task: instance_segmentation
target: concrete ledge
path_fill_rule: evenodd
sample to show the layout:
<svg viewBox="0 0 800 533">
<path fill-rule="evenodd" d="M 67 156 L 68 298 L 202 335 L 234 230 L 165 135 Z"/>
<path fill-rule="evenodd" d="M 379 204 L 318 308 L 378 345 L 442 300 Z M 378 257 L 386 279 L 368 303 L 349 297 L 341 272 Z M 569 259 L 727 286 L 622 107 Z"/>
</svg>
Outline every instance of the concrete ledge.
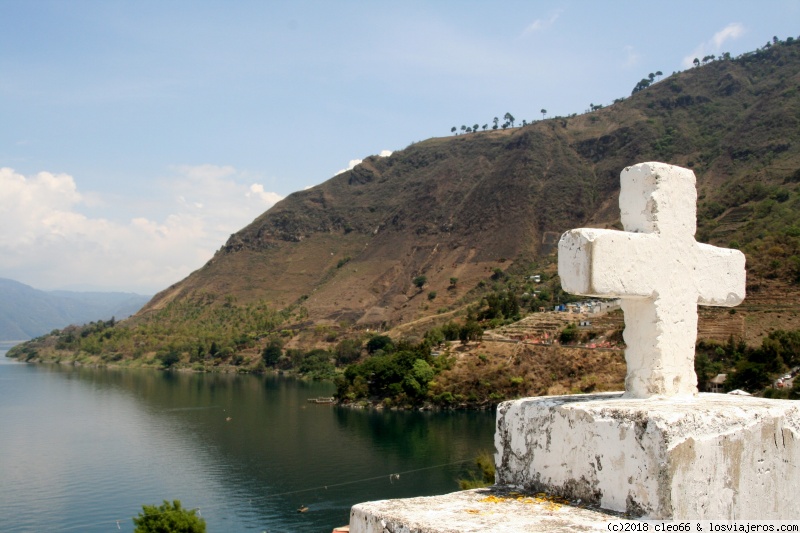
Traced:
<svg viewBox="0 0 800 533">
<path fill-rule="evenodd" d="M 620 393 L 520 399 L 499 405 L 496 444 L 497 483 L 589 502 L 606 509 L 652 519 L 796 519 L 797 492 L 800 481 L 800 402 L 714 394 L 664 399 L 623 399 Z"/>
<path fill-rule="evenodd" d="M 506 533 L 584 532 L 607 531 L 606 523 L 622 519 L 620 515 L 557 502 L 551 499 L 513 492 L 510 488 L 496 486 L 491 488 L 463 491 L 439 496 L 377 501 L 358 504 L 352 508 L 350 518 L 350 533 L 464 533 L 481 532 Z"/>
</svg>

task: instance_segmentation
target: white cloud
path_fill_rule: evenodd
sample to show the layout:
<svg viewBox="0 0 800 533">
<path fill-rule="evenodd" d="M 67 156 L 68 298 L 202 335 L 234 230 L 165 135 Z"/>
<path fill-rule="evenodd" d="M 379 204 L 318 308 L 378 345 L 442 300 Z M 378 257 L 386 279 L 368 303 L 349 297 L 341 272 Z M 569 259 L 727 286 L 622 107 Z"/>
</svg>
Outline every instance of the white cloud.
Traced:
<svg viewBox="0 0 800 533">
<path fill-rule="evenodd" d="M 204 264 L 232 233 L 240 229 L 282 198 L 275 193 L 266 191 L 261 183 L 243 183 L 249 177 L 228 166 L 201 165 L 173 167 L 177 173 L 162 180 L 162 194 L 150 195 L 148 216 L 134 216 L 126 220 L 86 216 L 97 194 L 79 192 L 75 179 L 71 175 L 42 172 L 28 178 L 7 167 L 0 170 L 0 219 L 14 222 L 0 224 L 0 276 L 18 280 L 38 288 L 91 287 L 104 290 L 132 290 L 140 292 L 156 292 L 176 282 Z M 142 203 L 142 199 L 122 198 L 122 202 L 135 205 Z"/>
<path fill-rule="evenodd" d="M 717 55 L 723 52 L 722 46 L 731 40 L 735 40 L 745 34 L 746 30 L 744 26 L 740 23 L 731 23 L 721 30 L 715 33 L 710 40 L 700 44 L 688 55 L 683 58 L 682 65 L 685 69 L 692 67 L 695 58 L 702 60 L 704 56 L 713 55 Z"/>
<path fill-rule="evenodd" d="M 245 193 L 248 198 L 252 197 L 256 197 L 261 199 L 264 203 L 269 205 L 273 205 L 283 199 L 281 196 L 276 193 L 272 192 L 265 191 L 263 185 L 259 184 L 251 184 L 249 192 Z"/>
<path fill-rule="evenodd" d="M 723 44 L 730 39 L 736 39 L 740 37 L 745 33 L 745 29 L 743 25 L 739 23 L 732 23 L 722 30 L 716 33 L 712 39 L 713 46 L 716 51 L 719 52 Z"/>
<path fill-rule="evenodd" d="M 338 175 L 353 169 L 356 166 L 362 163 L 363 159 L 354 159 L 349 161 L 349 163 L 347 167 L 336 172 L 335 175 Z M 393 151 L 389 150 L 382 150 L 378 155 L 378 157 L 388 157 L 392 155 Z M 307 189 L 311 188 L 310 186 L 305 188 Z"/>
<path fill-rule="evenodd" d="M 338 175 L 353 169 L 353 168 L 364 161 L 361 159 L 354 159 L 352 160 L 351 160 L 346 168 L 342 169 L 335 173 L 335 175 Z"/>
<path fill-rule="evenodd" d="M 531 23 L 523 30 L 522 35 L 523 37 L 528 35 L 548 28 L 554 24 L 559 17 L 562 11 L 555 11 L 549 18 L 545 19 L 538 19 Z"/>
<path fill-rule="evenodd" d="M 624 47 L 624 51 L 626 56 L 623 66 L 626 68 L 637 66 L 639 63 L 641 56 L 642 55 L 638 54 L 633 46 L 628 45 Z"/>
</svg>

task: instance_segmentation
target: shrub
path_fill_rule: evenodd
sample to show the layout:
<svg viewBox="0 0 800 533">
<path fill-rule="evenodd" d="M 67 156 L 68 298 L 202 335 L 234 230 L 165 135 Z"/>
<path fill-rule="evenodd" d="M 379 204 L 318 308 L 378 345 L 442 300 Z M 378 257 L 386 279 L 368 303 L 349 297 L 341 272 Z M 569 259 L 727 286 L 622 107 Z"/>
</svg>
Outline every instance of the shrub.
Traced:
<svg viewBox="0 0 800 533">
<path fill-rule="evenodd" d="M 494 456 L 488 451 L 482 450 L 476 458 L 475 463 L 477 470 L 470 473 L 470 478 L 462 479 L 458 480 L 460 489 L 464 490 L 487 487 L 495 483 L 495 470 Z"/>
<path fill-rule="evenodd" d="M 335 354 L 336 362 L 339 365 L 346 365 L 355 362 L 361 356 L 361 344 L 358 340 L 352 339 L 347 339 L 338 343 L 334 350 Z"/>
<path fill-rule="evenodd" d="M 176 533 L 206 533 L 205 519 L 196 515 L 196 510 L 183 509 L 179 500 L 174 500 L 171 504 L 165 500 L 160 507 L 143 505 L 143 512 L 132 519 L 135 526 L 134 533 L 161 533 L 165 532 Z"/>
<path fill-rule="evenodd" d="M 574 324 L 569 324 L 565 329 L 560 332 L 559 337 L 559 341 L 563 344 L 574 342 L 577 340 L 579 332 L 577 326 Z"/>
<path fill-rule="evenodd" d="M 159 353 L 157 357 L 160 359 L 163 368 L 167 369 L 171 368 L 180 361 L 180 357 L 175 349 L 170 349 L 165 352 Z"/>
<path fill-rule="evenodd" d="M 391 338 L 387 336 L 383 335 L 375 335 L 368 341 L 366 346 L 369 353 L 373 354 L 379 350 L 383 350 L 384 352 L 388 352 L 393 351 L 394 346 Z"/>
<path fill-rule="evenodd" d="M 283 346 L 281 341 L 277 339 L 274 339 L 267 344 L 261 354 L 263 362 L 267 366 L 275 366 L 283 353 Z"/>
</svg>

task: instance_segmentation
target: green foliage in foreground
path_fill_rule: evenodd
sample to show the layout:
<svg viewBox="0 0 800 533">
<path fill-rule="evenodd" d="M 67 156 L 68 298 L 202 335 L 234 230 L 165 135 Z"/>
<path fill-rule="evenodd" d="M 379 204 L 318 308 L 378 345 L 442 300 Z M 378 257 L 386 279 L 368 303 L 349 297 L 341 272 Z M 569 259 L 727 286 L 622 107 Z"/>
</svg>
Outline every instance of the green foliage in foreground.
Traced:
<svg viewBox="0 0 800 533">
<path fill-rule="evenodd" d="M 153 505 L 143 505 L 143 512 L 132 519 L 135 526 L 134 533 L 206 533 L 205 519 L 196 515 L 196 510 L 183 509 L 179 500 L 175 500 L 171 503 L 165 500 L 163 504 L 157 507 Z"/>
<path fill-rule="evenodd" d="M 465 490 L 492 486 L 495 482 L 495 465 L 493 456 L 488 450 L 481 450 L 475 460 L 476 469 L 470 472 L 470 477 L 466 478 L 462 478 L 458 480 L 460 490 Z"/>
</svg>

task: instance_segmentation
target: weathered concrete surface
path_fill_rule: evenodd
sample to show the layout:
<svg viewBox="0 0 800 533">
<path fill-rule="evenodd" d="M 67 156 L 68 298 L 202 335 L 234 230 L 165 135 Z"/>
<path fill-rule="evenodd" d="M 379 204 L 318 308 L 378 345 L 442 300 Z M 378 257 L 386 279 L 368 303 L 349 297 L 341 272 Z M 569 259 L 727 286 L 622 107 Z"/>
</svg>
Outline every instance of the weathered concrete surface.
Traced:
<svg viewBox="0 0 800 533">
<path fill-rule="evenodd" d="M 351 509 L 350 533 L 467 533 L 476 532 L 515 533 L 526 532 L 531 533 L 607 531 L 607 522 L 621 520 L 618 515 L 571 505 L 564 505 L 530 495 L 518 495 L 502 487 L 493 487 L 489 489 L 478 489 L 453 493 L 439 496 L 377 501 L 358 504 Z"/>
<path fill-rule="evenodd" d="M 697 394 L 697 381 L 693 367 L 697 326 L 697 305 L 732 306 L 740 304 L 745 295 L 745 257 L 740 251 L 720 248 L 696 242 L 696 193 L 694 172 L 662 163 L 650 162 L 628 167 L 621 172 L 619 204 L 624 231 L 585 228 L 570 230 L 560 238 L 558 256 L 558 271 L 565 291 L 581 295 L 620 298 L 625 318 L 626 361 L 627 365 L 626 396 L 633 398 Z"/>
<path fill-rule="evenodd" d="M 595 503 L 603 508 L 653 519 L 794 519 L 798 516 L 797 503 L 800 475 L 800 402 L 712 394 L 664 399 L 624 399 L 621 392 L 608 394 L 531 398 L 502 403 L 498 409 L 496 444 L 497 483 Z"/>
</svg>

